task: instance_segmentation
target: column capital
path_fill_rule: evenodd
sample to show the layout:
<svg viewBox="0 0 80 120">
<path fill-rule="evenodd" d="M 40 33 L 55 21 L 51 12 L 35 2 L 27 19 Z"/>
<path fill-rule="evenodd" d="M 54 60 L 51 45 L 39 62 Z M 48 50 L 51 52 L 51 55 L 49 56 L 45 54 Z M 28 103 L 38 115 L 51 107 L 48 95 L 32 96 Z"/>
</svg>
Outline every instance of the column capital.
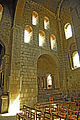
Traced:
<svg viewBox="0 0 80 120">
<path fill-rule="evenodd" d="M 3 58 L 3 59 L 6 65 L 7 64 L 9 63 L 9 55 L 7 54 L 5 54 Z"/>
</svg>

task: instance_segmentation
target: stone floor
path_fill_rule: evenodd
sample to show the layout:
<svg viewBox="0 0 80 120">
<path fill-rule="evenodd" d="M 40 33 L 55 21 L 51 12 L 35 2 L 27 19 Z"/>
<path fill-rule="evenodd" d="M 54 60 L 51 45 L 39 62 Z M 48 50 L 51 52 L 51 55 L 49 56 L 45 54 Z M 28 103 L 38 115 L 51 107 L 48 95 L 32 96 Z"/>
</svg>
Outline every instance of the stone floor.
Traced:
<svg viewBox="0 0 80 120">
<path fill-rule="evenodd" d="M 2 114 L 0 114 L 0 120 L 16 120 L 16 115 L 14 116 L 9 116 Z"/>
</svg>

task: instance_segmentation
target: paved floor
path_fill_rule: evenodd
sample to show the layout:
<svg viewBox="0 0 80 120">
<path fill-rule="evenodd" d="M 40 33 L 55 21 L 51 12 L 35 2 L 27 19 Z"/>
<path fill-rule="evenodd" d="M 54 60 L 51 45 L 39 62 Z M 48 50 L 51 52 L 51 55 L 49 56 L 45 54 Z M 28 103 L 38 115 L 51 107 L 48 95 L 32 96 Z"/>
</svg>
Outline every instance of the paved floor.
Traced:
<svg viewBox="0 0 80 120">
<path fill-rule="evenodd" d="M 0 116 L 0 120 L 16 120 L 16 117 L 14 116 Z"/>
<path fill-rule="evenodd" d="M 16 116 L 9 116 L 8 114 L 8 116 L 4 114 L 0 114 L 0 120 L 16 120 Z"/>
</svg>

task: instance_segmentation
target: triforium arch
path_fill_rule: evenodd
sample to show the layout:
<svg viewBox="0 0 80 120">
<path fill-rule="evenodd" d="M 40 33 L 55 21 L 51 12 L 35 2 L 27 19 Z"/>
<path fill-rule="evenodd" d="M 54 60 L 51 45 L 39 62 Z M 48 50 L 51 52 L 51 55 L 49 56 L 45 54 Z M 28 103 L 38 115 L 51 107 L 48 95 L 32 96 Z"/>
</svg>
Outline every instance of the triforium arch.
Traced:
<svg viewBox="0 0 80 120">
<path fill-rule="evenodd" d="M 0 40 L 0 82 L 1 86 L 0 84 L 1 95 L 8 94 L 9 88 L 9 75 L 8 77 L 9 73 L 9 58 L 10 58 L 8 53 L 7 52 L 7 47 L 5 42 L 2 42 L 2 40 Z"/>
<path fill-rule="evenodd" d="M 49 91 L 52 90 L 50 91 L 57 89 L 55 88 L 59 88 L 59 77 L 58 64 L 55 59 L 51 56 L 47 54 L 43 54 L 41 55 L 40 55 L 37 61 L 37 76 L 38 90 L 38 95 L 39 95 L 41 91 Z"/>
</svg>

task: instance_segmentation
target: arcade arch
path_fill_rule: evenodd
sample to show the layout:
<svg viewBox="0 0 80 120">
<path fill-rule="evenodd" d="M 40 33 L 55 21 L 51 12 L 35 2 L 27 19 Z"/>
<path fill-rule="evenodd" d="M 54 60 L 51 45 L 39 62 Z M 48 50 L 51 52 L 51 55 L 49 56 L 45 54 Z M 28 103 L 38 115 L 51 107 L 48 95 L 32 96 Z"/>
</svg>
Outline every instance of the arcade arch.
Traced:
<svg viewBox="0 0 80 120">
<path fill-rule="evenodd" d="M 59 76 L 58 69 L 56 62 L 51 56 L 47 54 L 45 54 L 41 55 L 38 59 L 37 64 L 37 75 L 38 85 L 38 89 L 55 89 L 59 83 L 58 84 L 59 80 Z"/>
</svg>

